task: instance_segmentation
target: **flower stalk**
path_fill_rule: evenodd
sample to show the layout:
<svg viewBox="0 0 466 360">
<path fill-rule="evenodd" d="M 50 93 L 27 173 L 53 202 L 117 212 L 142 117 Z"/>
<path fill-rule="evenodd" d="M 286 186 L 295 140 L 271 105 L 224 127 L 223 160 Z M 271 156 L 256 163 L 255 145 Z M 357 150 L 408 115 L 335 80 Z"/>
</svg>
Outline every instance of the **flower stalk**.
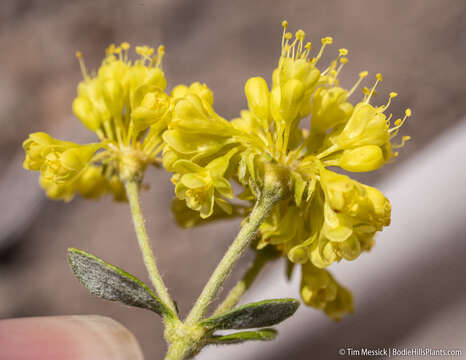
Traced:
<svg viewBox="0 0 466 360">
<path fill-rule="evenodd" d="M 244 275 L 237 283 L 229 292 L 227 296 L 217 309 L 216 308 L 215 315 L 223 313 L 230 310 L 236 306 L 239 302 L 244 294 L 251 286 L 261 271 L 271 258 L 264 252 L 257 252 L 253 261 L 251 265 Z"/>
<path fill-rule="evenodd" d="M 158 294 L 164 303 L 176 314 L 175 306 L 170 296 L 157 267 L 155 257 L 151 248 L 148 236 L 145 227 L 144 220 L 141 209 L 139 197 L 139 184 L 135 181 L 128 181 L 125 185 L 135 230 L 139 246 L 143 256 L 144 263 L 148 272 L 151 281 L 157 294 Z"/>
</svg>

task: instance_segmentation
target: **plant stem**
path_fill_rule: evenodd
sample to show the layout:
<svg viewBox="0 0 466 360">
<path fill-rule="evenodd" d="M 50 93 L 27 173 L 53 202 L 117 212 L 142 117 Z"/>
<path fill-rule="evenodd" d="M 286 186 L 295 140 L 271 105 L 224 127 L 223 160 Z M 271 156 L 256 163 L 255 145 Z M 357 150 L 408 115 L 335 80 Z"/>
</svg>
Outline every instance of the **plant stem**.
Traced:
<svg viewBox="0 0 466 360">
<path fill-rule="evenodd" d="M 230 273 L 235 264 L 244 252 L 264 219 L 277 201 L 279 199 L 269 196 L 261 196 L 255 205 L 246 222 L 240 230 L 237 236 L 229 248 L 213 273 L 186 319 L 185 325 L 193 325 L 199 322 L 204 316 L 210 303 L 214 300 L 225 280 Z"/>
<path fill-rule="evenodd" d="M 187 345 L 182 342 L 178 342 L 176 343 L 170 344 L 168 351 L 164 359 L 165 360 L 183 360 L 187 358 L 191 349 Z"/>
<path fill-rule="evenodd" d="M 158 270 L 153 252 L 150 245 L 148 236 L 145 228 L 143 215 L 142 214 L 139 197 L 139 184 L 135 181 L 127 181 L 125 185 L 135 230 L 139 246 L 143 256 L 144 263 L 148 272 L 151 281 L 154 287 L 156 292 L 164 303 L 176 314 L 175 307 L 172 300 Z"/>
<path fill-rule="evenodd" d="M 243 277 L 230 291 L 225 299 L 221 304 L 215 311 L 215 315 L 217 315 L 230 310 L 237 305 L 241 298 L 244 294 L 250 287 L 255 280 L 258 275 L 268 261 L 269 257 L 265 255 L 263 251 L 257 252 L 253 261 L 251 265 Z"/>
</svg>

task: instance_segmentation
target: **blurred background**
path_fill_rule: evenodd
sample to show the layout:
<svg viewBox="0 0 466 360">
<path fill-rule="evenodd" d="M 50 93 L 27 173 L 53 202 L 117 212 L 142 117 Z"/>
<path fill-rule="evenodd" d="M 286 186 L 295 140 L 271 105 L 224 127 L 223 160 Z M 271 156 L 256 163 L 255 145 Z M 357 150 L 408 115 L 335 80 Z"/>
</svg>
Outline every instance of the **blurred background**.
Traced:
<svg viewBox="0 0 466 360">
<path fill-rule="evenodd" d="M 107 45 L 128 40 L 131 44 L 166 45 L 164 68 L 170 88 L 179 83 L 204 82 L 214 91 L 216 111 L 226 118 L 235 117 L 246 104 L 243 87 L 248 77 L 263 76 L 268 80 L 280 54 L 281 21 L 287 18 L 292 32 L 302 27 L 315 45 L 322 36 L 334 36 L 334 45 L 327 50 L 323 62 L 331 62 L 340 46 L 350 49 L 349 60 L 341 77 L 343 85 L 351 87 L 360 71 L 381 72 L 385 77 L 375 101 L 382 105 L 391 90 L 400 93 L 389 110 L 397 116 L 410 106 L 414 113 L 401 132 L 414 138 L 403 148 L 397 162 L 360 179 L 385 191 L 393 204 L 393 226 L 383 232 L 372 252 L 356 262 L 337 264 L 335 277 L 355 292 L 355 313 L 338 324 L 330 321 L 316 310 L 302 307 L 296 317 L 285 322 L 276 344 L 252 344 L 207 350 L 199 359 L 216 359 L 220 356 L 233 359 L 339 359 L 337 348 L 364 346 L 424 346 L 466 349 L 466 215 L 466 120 L 466 2 L 462 0 L 351 0 L 230 1 L 196 0 L 113 1 L 7 0 L 0 1 L 0 204 L 0 318 L 60 314 L 102 314 L 115 318 L 136 334 L 148 359 L 162 359 L 165 348 L 160 321 L 143 311 L 93 298 L 74 278 L 66 262 L 66 249 L 71 246 L 84 249 L 146 280 L 127 206 L 107 199 L 92 201 L 77 198 L 68 204 L 47 200 L 37 183 L 38 175 L 22 169 L 23 152 L 20 145 L 30 132 L 45 131 L 58 138 L 79 142 L 93 140 L 92 135 L 72 115 L 71 104 L 81 77 L 74 51 L 82 51 L 89 69 L 97 69 Z M 143 207 L 161 271 L 183 314 L 188 311 L 239 227 L 237 222 L 226 222 L 190 230 L 177 229 L 169 210 L 173 190 L 167 173 L 150 168 L 145 179 L 151 189 L 143 194 Z M 281 264 L 270 265 L 259 286 L 254 287 L 247 300 L 289 296 L 298 297 L 299 274 L 287 285 Z M 230 280 L 231 285 L 251 258 L 245 256 Z"/>
</svg>

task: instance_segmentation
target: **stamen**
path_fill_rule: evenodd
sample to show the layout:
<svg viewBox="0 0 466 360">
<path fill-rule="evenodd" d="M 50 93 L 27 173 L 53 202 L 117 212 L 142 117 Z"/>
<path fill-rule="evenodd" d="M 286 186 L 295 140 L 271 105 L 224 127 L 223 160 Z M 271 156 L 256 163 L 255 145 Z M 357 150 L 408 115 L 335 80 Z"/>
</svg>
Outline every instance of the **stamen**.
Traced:
<svg viewBox="0 0 466 360">
<path fill-rule="evenodd" d="M 90 79 L 89 78 L 83 57 L 83 56 L 82 52 L 78 51 L 76 53 L 76 57 L 78 60 L 83 78 L 86 80 Z"/>
<path fill-rule="evenodd" d="M 113 55 L 115 51 L 116 46 L 114 44 L 110 44 L 106 49 L 106 54 L 109 55 Z"/>
<path fill-rule="evenodd" d="M 402 139 L 401 143 L 396 145 L 392 145 L 392 148 L 395 149 L 402 148 L 406 143 L 406 142 L 410 140 L 412 138 L 409 136 L 403 136 Z"/>
<path fill-rule="evenodd" d="M 304 48 L 306 49 L 303 52 L 302 58 L 304 59 L 308 59 L 306 58 L 308 57 L 312 47 L 311 46 L 311 42 L 307 42 Z"/>
<path fill-rule="evenodd" d="M 317 55 L 313 60 L 313 63 L 316 64 L 322 56 L 324 50 L 326 46 L 332 44 L 333 42 L 333 38 L 331 37 L 325 37 L 321 39 L 321 43 L 322 45 Z"/>
<path fill-rule="evenodd" d="M 165 54 L 165 47 L 162 45 L 160 45 L 157 49 L 157 54 L 155 64 L 156 67 L 161 68 L 163 59 Z"/>
<path fill-rule="evenodd" d="M 282 51 L 282 56 L 284 56 L 283 52 L 285 47 L 285 40 L 288 26 L 288 22 L 285 20 L 283 21 L 282 22 L 283 31 L 282 38 L 282 45 L 281 43 Z"/>
<path fill-rule="evenodd" d="M 146 59 L 149 58 L 150 60 L 150 56 L 154 53 L 154 49 L 147 46 L 136 46 L 136 53 L 138 53 L 142 57 Z"/>
<path fill-rule="evenodd" d="M 394 123 L 395 126 L 394 127 L 389 129 L 388 131 L 390 134 L 390 138 L 391 138 L 395 137 L 398 133 L 398 129 L 405 123 L 406 119 L 412 115 L 412 111 L 409 108 L 405 110 L 405 115 L 403 119 L 397 119 Z"/>
<path fill-rule="evenodd" d="M 361 82 L 368 74 L 368 72 L 367 71 L 363 71 L 359 74 L 359 78 L 355 84 L 351 89 L 348 94 L 348 97 L 355 91 Z"/>
<path fill-rule="evenodd" d="M 336 71 L 335 78 L 337 78 L 343 67 L 347 62 L 348 64 L 348 58 L 344 57 L 341 57 L 339 61 L 340 61 L 340 64 Z"/>
<path fill-rule="evenodd" d="M 386 105 L 380 107 L 381 110 L 384 111 L 389 107 L 391 103 L 391 99 L 396 97 L 397 96 L 399 95 L 395 92 L 390 92 L 389 97 L 389 98 Z"/>
<path fill-rule="evenodd" d="M 302 53 L 303 47 L 303 43 L 305 36 L 305 32 L 301 29 L 296 32 L 295 36 L 298 41 L 298 50 L 297 48 L 296 58 L 299 58 Z"/>
<path fill-rule="evenodd" d="M 388 130 L 389 129 L 391 124 L 391 119 L 393 115 L 394 114 L 390 114 L 386 120 L 386 125 Z"/>
<path fill-rule="evenodd" d="M 284 34 L 285 41 L 284 46 L 282 50 L 282 56 L 285 57 L 289 57 L 291 52 L 291 47 L 288 41 L 292 39 L 292 34 L 288 32 Z"/>
<path fill-rule="evenodd" d="M 342 56 L 347 56 L 348 54 L 348 50 L 346 48 L 343 48 L 339 49 L 339 55 Z"/>
<path fill-rule="evenodd" d="M 365 100 L 366 103 L 369 103 L 370 99 L 374 93 L 375 96 L 375 89 L 378 83 L 382 81 L 383 79 L 383 78 L 382 74 L 378 73 L 376 75 L 376 81 L 371 90 L 369 94 Z"/>
<path fill-rule="evenodd" d="M 335 60 L 333 60 L 330 64 L 325 70 L 321 72 L 321 75 L 324 76 L 327 74 L 330 74 L 335 71 L 337 65 L 337 61 Z"/>
<path fill-rule="evenodd" d="M 123 61 L 126 62 L 128 61 L 128 51 L 130 47 L 130 44 L 128 42 L 124 42 L 120 44 L 120 48 L 122 49 L 123 55 Z"/>
</svg>

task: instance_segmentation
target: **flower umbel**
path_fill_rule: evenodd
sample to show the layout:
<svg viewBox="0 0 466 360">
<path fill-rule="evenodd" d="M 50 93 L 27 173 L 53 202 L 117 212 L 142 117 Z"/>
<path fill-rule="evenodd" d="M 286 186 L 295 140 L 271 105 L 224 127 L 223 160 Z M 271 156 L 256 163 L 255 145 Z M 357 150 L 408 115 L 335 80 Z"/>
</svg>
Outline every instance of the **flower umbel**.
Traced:
<svg viewBox="0 0 466 360">
<path fill-rule="evenodd" d="M 379 73 L 371 89 L 364 88 L 362 100 L 354 102 L 349 100 L 368 73 L 363 70 L 351 90 L 341 87 L 338 77 L 347 61 L 348 49 L 340 49 L 338 57 L 326 68 L 319 70 L 318 65 L 326 47 L 334 42 L 331 37 L 322 38 L 320 49 L 315 56 L 311 56 L 311 42 L 305 42 L 305 31 L 298 30 L 294 37 L 288 30 L 288 22 L 283 22 L 282 48 L 278 66 L 273 72 L 271 88 L 261 77 L 252 77 L 244 84 L 249 109 L 241 111 L 241 116 L 229 122 L 214 112 L 211 92 L 204 85 L 196 84 L 175 89 L 172 96 L 176 98 L 172 121 L 164 135 L 167 146 L 164 150 L 164 164 L 169 171 L 175 172 L 174 182 L 179 184 L 182 177 L 191 178 L 214 159 L 220 159 L 233 151 L 222 178 L 242 185 L 243 191 L 239 198 L 254 204 L 264 190 L 267 164 L 281 167 L 288 194 L 272 211 L 260 228 L 261 237 L 257 244 L 259 249 L 269 246 L 276 247 L 290 262 L 303 265 L 303 274 L 311 269 L 315 272 L 343 259 L 351 261 L 372 247 L 374 234 L 390 223 L 390 202 L 377 190 L 327 168 L 334 167 L 353 172 L 373 171 L 392 161 L 399 154 L 392 149 L 401 147 L 410 137 L 404 136 L 400 145 L 393 145 L 392 140 L 411 113 L 410 109 L 406 110 L 404 118 L 393 121 L 385 113 L 396 93 L 391 92 L 387 104 L 379 106 L 371 104 L 377 86 L 383 79 Z M 200 211 L 203 219 L 214 213 L 213 202 L 221 199 L 212 186 L 198 185 L 196 193 L 188 198 L 185 191 L 176 193 L 179 199 L 186 199 L 187 207 Z M 335 285 L 329 301 L 329 312 L 337 318 L 350 309 L 351 297 L 347 290 Z M 308 305 L 316 306 L 309 291 L 313 277 L 305 276 L 303 297 Z M 187 161 L 199 166 L 188 174 L 185 167 L 181 173 L 176 165 Z M 198 199 L 208 199 L 209 207 L 202 208 Z M 309 115 L 311 121 L 303 126 Z"/>
<path fill-rule="evenodd" d="M 78 94 L 73 103 L 73 110 L 78 119 L 90 130 L 97 135 L 99 143 L 83 145 L 57 140 L 44 133 L 33 133 L 23 144 L 26 154 L 24 168 L 41 172 L 41 184 L 50 198 L 70 200 L 76 192 L 85 197 L 94 198 L 106 193 L 112 193 L 117 200 L 125 199 L 122 182 L 132 179 L 141 180 L 144 170 L 150 164 L 157 165 L 162 161 L 158 156 L 163 147 L 162 134 L 166 129 L 171 117 L 172 100 L 164 91 L 166 82 L 161 66 L 165 48 L 161 45 L 157 51 L 147 46 L 137 46 L 135 50 L 139 58 L 131 61 L 129 54 L 130 46 L 127 42 L 118 46 L 112 45 L 106 50 L 107 54 L 96 74 L 89 76 L 81 52 L 76 53 L 84 79 L 78 86 Z"/>
<path fill-rule="evenodd" d="M 352 261 L 373 247 L 375 234 L 390 224 L 391 208 L 389 200 L 377 189 L 359 182 L 342 172 L 365 172 L 377 170 L 394 160 L 409 137 L 404 135 L 399 145 L 391 143 L 412 111 L 407 108 L 403 117 L 394 121 L 387 111 L 396 93 L 391 92 L 385 105 L 374 105 L 375 89 L 383 79 L 381 74 L 376 74 L 374 86 L 363 89 L 360 100 L 351 100 L 369 72 L 363 71 L 349 90 L 340 85 L 339 76 L 348 59 L 348 49 L 339 49 L 339 55 L 324 69 L 320 65 L 325 50 L 334 40 L 330 37 L 321 38 L 320 49 L 314 54 L 303 30 L 298 30 L 294 36 L 288 30 L 288 23 L 284 20 L 280 57 L 269 82 L 258 76 L 246 81 L 244 88 L 248 106 L 235 119 L 227 120 L 215 111 L 213 92 L 201 82 L 175 86 L 169 95 L 165 91 L 167 84 L 161 66 L 165 48 L 136 47 L 137 59 L 130 59 L 130 44 L 111 45 L 97 72 L 89 75 L 81 53 L 77 53 L 84 79 L 78 84 L 78 94 L 73 103 L 74 114 L 98 139 L 95 143 L 81 144 L 55 139 L 43 132 L 33 133 L 23 144 L 26 155 L 23 165 L 26 169 L 40 172 L 40 183 L 49 197 L 69 201 L 76 193 L 87 198 L 97 198 L 105 194 L 113 194 L 115 200 L 128 200 L 137 240 L 153 289 L 129 273 L 79 249 L 69 249 L 68 255 L 73 272 L 92 293 L 108 300 L 114 300 L 155 312 L 163 318 L 168 349 L 166 360 L 181 360 L 195 356 L 205 345 L 274 339 L 275 329 L 259 329 L 277 324 L 292 315 L 300 305 L 296 299 L 269 299 L 235 307 L 267 262 L 280 257 L 286 260 L 288 277 L 297 265 L 301 268 L 300 295 L 305 304 L 323 311 L 335 321 L 354 310 L 351 292 L 338 283 L 326 268 L 343 260 Z M 242 217 L 241 228 L 208 280 L 200 295 L 183 321 L 158 268 L 145 226 L 139 195 L 144 172 L 149 165 L 162 166 L 171 173 L 176 196 L 171 206 L 177 222 L 185 228 L 220 219 Z M 212 316 L 207 313 L 233 268 L 249 246 L 253 247 L 256 255 L 251 267 L 233 288 Z M 216 330 L 256 329 L 260 330 L 219 335 Z"/>
</svg>

